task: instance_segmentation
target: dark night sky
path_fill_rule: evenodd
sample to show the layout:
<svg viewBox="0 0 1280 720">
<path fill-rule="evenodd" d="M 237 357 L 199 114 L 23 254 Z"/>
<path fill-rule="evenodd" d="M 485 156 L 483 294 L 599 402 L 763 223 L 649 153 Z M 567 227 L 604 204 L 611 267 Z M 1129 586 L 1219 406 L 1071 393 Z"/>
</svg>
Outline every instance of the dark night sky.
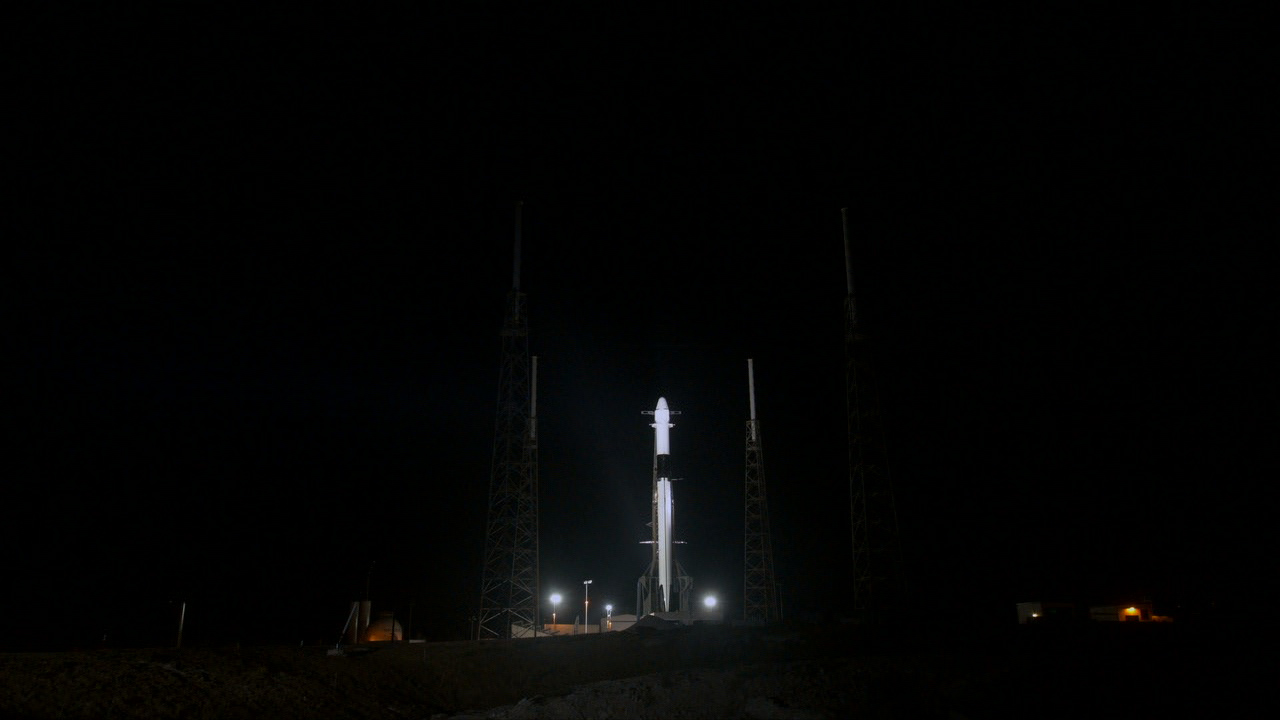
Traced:
<svg viewBox="0 0 1280 720">
<path fill-rule="evenodd" d="M 523 281 L 539 369 L 542 587 L 581 602 L 581 581 L 593 577 L 592 596 L 629 612 L 644 563 L 652 430 L 642 413 L 664 394 L 676 410 L 677 524 L 694 582 L 740 612 L 745 358 L 755 358 L 778 576 L 789 611 L 811 616 L 847 605 L 849 541 L 842 346 L 844 279 L 839 208 L 849 206 L 861 302 L 876 349 L 904 536 L 922 605 L 997 608 L 1044 594 L 1193 603 L 1217 598 L 1254 567 L 1250 493 L 1262 473 L 1261 306 L 1264 232 L 1239 221 L 1257 201 L 1249 74 L 1224 70 L 1224 49 L 1245 60 L 1254 48 L 1238 28 L 1193 17 L 984 17 L 904 8 L 818 17 L 432 16 L 408 7 L 344 16 L 278 11 L 45 17 L 25 29 L 21 160 L 30 167 L 10 263 L 18 361 L 8 477 L 7 601 L 19 618 L 59 617 L 57 640 L 26 622 L 0 645 L 89 644 L 104 632 L 144 639 L 186 599 L 196 641 L 331 641 L 368 578 L 375 603 L 416 612 L 415 627 L 430 638 L 460 637 L 477 600 L 504 299 L 510 286 L 513 202 L 525 200 Z"/>
</svg>

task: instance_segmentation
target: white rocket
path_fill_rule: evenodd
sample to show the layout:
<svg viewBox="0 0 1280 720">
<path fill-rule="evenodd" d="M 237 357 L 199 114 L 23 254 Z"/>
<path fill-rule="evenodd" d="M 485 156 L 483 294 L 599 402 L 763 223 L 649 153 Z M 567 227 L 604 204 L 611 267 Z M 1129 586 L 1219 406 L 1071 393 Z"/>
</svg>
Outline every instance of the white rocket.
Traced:
<svg viewBox="0 0 1280 720">
<path fill-rule="evenodd" d="M 655 445 L 654 472 L 654 493 L 656 533 L 655 551 L 661 597 L 661 611 L 670 610 L 670 592 L 674 565 L 672 553 L 673 538 L 674 503 L 668 462 L 670 454 L 670 428 L 674 426 L 670 421 L 670 411 L 665 398 L 659 397 L 654 413 Z"/>
</svg>

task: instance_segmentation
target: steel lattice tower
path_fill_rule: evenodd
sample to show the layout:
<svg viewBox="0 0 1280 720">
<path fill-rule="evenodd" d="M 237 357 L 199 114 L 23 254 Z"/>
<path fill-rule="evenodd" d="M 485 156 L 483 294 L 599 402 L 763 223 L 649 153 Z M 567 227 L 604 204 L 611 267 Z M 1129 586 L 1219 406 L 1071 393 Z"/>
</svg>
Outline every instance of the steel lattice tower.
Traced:
<svg viewBox="0 0 1280 720">
<path fill-rule="evenodd" d="M 538 523 L 538 482 L 536 416 L 536 358 L 530 359 L 525 295 L 520 291 L 520 239 L 522 203 L 517 203 L 516 214 L 513 286 L 508 295 L 505 319 L 501 332 L 502 346 L 484 561 L 482 573 L 481 602 L 476 630 L 478 639 L 515 637 L 535 633 L 539 614 Z"/>
<path fill-rule="evenodd" d="M 772 551 L 760 428 L 755 411 L 753 361 L 748 359 L 750 418 L 746 424 L 744 576 L 744 620 L 750 623 L 767 623 L 779 619 Z"/>
<path fill-rule="evenodd" d="M 859 325 L 848 232 L 847 208 L 843 208 L 842 216 L 848 294 L 845 303 L 845 339 L 849 488 L 852 537 L 853 580 L 853 608 L 860 611 L 890 608 L 894 595 L 902 590 L 902 582 L 897 514 L 889 471 L 883 424 L 879 410 L 868 339 Z"/>
</svg>

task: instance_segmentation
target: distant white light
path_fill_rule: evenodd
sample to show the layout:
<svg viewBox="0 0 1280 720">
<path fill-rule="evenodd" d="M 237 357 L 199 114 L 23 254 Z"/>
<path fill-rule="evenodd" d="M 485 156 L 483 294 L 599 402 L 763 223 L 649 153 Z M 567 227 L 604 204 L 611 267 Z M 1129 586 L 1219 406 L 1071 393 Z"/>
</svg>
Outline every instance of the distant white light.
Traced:
<svg viewBox="0 0 1280 720">
<path fill-rule="evenodd" d="M 704 606 L 708 608 L 713 608 L 716 606 L 717 602 L 716 598 L 713 596 L 708 596 L 704 598 Z"/>
<path fill-rule="evenodd" d="M 552 594 L 550 598 L 553 603 L 559 603 L 562 598 L 560 594 L 556 593 Z"/>
</svg>

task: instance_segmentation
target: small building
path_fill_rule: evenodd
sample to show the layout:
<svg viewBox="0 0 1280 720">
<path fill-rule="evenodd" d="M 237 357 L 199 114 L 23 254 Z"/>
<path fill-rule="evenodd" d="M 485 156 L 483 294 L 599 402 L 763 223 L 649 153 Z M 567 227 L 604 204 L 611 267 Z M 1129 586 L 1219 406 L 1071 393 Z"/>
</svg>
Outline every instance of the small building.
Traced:
<svg viewBox="0 0 1280 720">
<path fill-rule="evenodd" d="M 393 611 L 384 611 L 379 613 L 377 619 L 370 623 L 365 634 L 365 642 L 403 641 L 404 636 L 401 624 L 396 618 Z"/>
<path fill-rule="evenodd" d="M 609 616 L 601 620 L 602 630 L 605 632 L 613 632 L 625 630 L 635 625 L 637 618 L 634 614 L 625 614 L 622 613 Z"/>
<path fill-rule="evenodd" d="M 1090 606 L 1089 611 L 1090 620 L 1102 622 L 1151 622 L 1156 619 L 1152 612 L 1152 604 L 1148 602 L 1141 602 L 1128 605 L 1120 605 Z"/>
<path fill-rule="evenodd" d="M 1077 604 L 1068 602 L 1042 601 L 1029 601 L 1016 604 L 1018 624 L 1040 624 L 1072 622 L 1078 619 Z"/>
</svg>

